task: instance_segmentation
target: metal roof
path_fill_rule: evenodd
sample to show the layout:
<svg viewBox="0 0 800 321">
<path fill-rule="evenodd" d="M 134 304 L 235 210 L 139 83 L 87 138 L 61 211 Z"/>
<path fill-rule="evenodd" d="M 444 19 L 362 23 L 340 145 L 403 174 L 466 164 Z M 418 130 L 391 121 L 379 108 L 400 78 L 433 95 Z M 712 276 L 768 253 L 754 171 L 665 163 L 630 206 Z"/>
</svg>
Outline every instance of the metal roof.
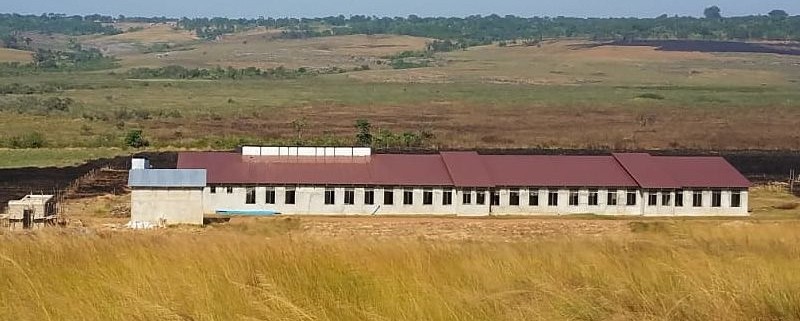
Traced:
<svg viewBox="0 0 800 321">
<path fill-rule="evenodd" d="M 482 157 L 496 186 L 520 186 L 585 187 L 637 187 L 636 183 L 611 156 L 573 156 L 551 155 L 483 155 Z"/>
<path fill-rule="evenodd" d="M 649 154 L 645 153 L 614 153 L 613 156 L 625 170 L 636 182 L 641 188 L 678 188 L 682 187 L 674 178 L 671 174 L 666 171 L 662 164 Z"/>
<path fill-rule="evenodd" d="M 133 187 L 205 187 L 206 183 L 207 169 L 133 169 L 129 171 L 128 186 Z"/>
<path fill-rule="evenodd" d="M 750 186 L 750 182 L 721 157 L 655 157 L 648 154 L 616 154 L 608 156 L 512 155 L 483 155 L 473 152 L 443 152 L 439 154 L 376 154 L 366 157 L 291 157 L 245 156 L 237 153 L 215 152 L 185 152 L 178 155 L 178 169 L 207 169 L 208 184 L 341 185 L 430 186 L 481 187 L 505 186 L 514 187 L 538 186 L 567 187 L 641 187 L 645 188 L 724 187 L 740 188 Z"/>
</svg>

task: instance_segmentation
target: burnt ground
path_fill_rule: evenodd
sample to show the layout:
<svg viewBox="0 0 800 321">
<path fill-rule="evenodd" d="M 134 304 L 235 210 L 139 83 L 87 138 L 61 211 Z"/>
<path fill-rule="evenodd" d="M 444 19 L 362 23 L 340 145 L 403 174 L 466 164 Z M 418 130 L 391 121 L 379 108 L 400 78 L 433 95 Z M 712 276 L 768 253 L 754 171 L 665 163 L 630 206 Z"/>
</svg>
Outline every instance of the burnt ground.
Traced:
<svg viewBox="0 0 800 321">
<path fill-rule="evenodd" d="M 788 55 L 800 55 L 800 43 L 760 43 L 729 41 L 686 40 L 621 40 L 600 44 L 599 46 L 607 45 L 618 46 L 643 46 L 652 47 L 662 51 L 691 52 L 742 53 L 764 53 Z"/>
<path fill-rule="evenodd" d="M 26 168 L 0 169 L 0 212 L 5 209 L 9 200 L 18 199 L 30 193 L 60 195 L 71 183 L 93 171 L 105 168 L 121 170 L 129 169 L 131 156 L 123 156 L 109 159 L 101 159 L 90 161 L 81 165 L 68 167 Z M 94 177 L 87 180 L 87 184 L 82 184 L 75 190 L 76 194 L 70 197 L 91 197 L 110 193 L 114 194 L 123 191 L 127 181 L 127 172 L 109 171 L 99 173 Z M 177 153 L 142 153 L 135 156 L 147 156 L 155 167 L 166 168 L 175 167 L 177 163 Z"/>
<path fill-rule="evenodd" d="M 28 168 L 0 169 L 0 212 L 5 208 L 9 200 L 20 198 L 30 193 L 39 193 L 60 195 L 73 182 L 84 176 L 83 182 L 63 196 L 67 198 L 86 198 L 109 194 L 118 194 L 126 192 L 127 177 L 131 156 L 91 161 L 79 166 L 56 168 Z M 772 181 L 785 181 L 791 169 L 800 170 L 800 151 L 727 151 L 719 152 L 688 150 L 670 150 L 668 151 L 642 151 L 657 155 L 706 156 L 711 155 L 724 157 L 735 167 L 756 183 Z M 505 154 L 529 154 L 600 155 L 609 154 L 610 151 L 598 150 L 507 149 L 505 150 L 478 150 L 482 153 Z M 139 153 L 135 156 L 149 158 L 152 165 L 157 168 L 175 168 L 177 164 L 177 153 L 173 152 Z M 381 153 L 397 152 L 434 153 L 434 150 L 416 150 L 412 151 L 382 150 Z M 86 175 L 95 170 L 95 175 Z M 106 168 L 112 170 L 100 170 Z"/>
</svg>

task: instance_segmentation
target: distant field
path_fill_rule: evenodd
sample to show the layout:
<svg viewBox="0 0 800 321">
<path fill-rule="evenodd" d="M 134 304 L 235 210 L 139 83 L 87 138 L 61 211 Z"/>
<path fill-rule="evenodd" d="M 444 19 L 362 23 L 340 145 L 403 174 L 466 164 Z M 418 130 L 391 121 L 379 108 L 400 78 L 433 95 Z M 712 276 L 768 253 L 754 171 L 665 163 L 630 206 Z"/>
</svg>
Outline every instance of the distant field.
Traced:
<svg viewBox="0 0 800 321">
<path fill-rule="evenodd" d="M 120 149 L 102 148 L 65 148 L 53 149 L 46 148 L 42 149 L 0 149 L 0 168 L 37 167 L 60 167 L 77 165 L 82 164 L 87 161 L 102 158 L 109 158 L 130 153 L 132 152 Z"/>
<path fill-rule="evenodd" d="M 0 48 L 0 63 L 5 62 L 30 62 L 32 58 L 32 53 L 30 52 L 20 50 L 5 48 Z"/>
<path fill-rule="evenodd" d="M 437 55 L 437 67 L 398 70 L 384 69 L 288 80 L 126 80 L 123 72 L 57 73 L 0 78 L 0 84 L 60 84 L 70 89 L 57 93 L 0 96 L 0 140 L 35 131 L 45 135 L 48 147 L 119 147 L 126 131 L 139 128 L 156 148 L 230 148 L 243 142 L 292 143 L 298 135 L 291 122 L 304 119 L 308 124 L 300 134 L 311 144 L 352 144 L 355 120 L 363 118 L 372 122 L 376 130 L 429 130 L 437 136 L 428 147 L 455 148 L 525 148 L 698 149 L 800 149 L 800 57 L 765 54 L 720 54 L 659 51 L 649 47 L 592 46 L 586 41 L 559 41 L 531 47 L 513 46 L 507 47 L 487 46 Z M 201 44 L 192 51 L 173 52 L 166 58 L 137 54 L 121 63 L 131 66 L 178 64 L 210 68 L 223 60 L 242 67 L 255 64 L 264 67 L 274 63 L 289 66 L 351 66 L 372 58 L 425 46 L 425 38 L 385 36 L 356 36 L 287 40 L 274 40 L 267 30 L 256 30 Z M 68 110 L 20 112 L 36 100 L 55 96 L 74 99 Z M 244 52 L 260 52 L 278 56 L 263 60 Z"/>
<path fill-rule="evenodd" d="M 289 40 L 275 39 L 275 34 L 281 31 L 258 29 L 247 33 L 225 36 L 221 40 L 192 45 L 193 49 L 185 51 L 171 51 L 168 56 L 158 57 L 154 54 L 135 54 L 120 56 L 124 67 L 179 65 L 188 67 L 211 68 L 216 66 L 242 68 L 248 67 L 271 68 L 282 66 L 289 68 L 322 68 L 335 66 L 348 69 L 365 65 L 377 67 L 376 60 L 381 57 L 388 56 L 407 50 L 422 50 L 430 39 L 406 36 L 376 35 L 371 36 L 360 35 Z"/>
</svg>

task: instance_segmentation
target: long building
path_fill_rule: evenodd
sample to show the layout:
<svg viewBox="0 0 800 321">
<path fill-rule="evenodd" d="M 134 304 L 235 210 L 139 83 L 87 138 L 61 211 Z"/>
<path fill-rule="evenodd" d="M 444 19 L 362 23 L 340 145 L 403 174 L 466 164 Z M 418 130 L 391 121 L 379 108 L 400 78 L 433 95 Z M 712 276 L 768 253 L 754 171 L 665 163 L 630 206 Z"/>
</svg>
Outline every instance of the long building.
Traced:
<svg viewBox="0 0 800 321">
<path fill-rule="evenodd" d="M 441 152 L 437 154 L 374 154 L 363 148 L 267 147 L 243 147 L 241 153 L 223 152 L 185 152 L 179 154 L 177 169 L 150 169 L 145 160 L 135 160 L 128 181 L 132 191 L 132 220 L 163 224 L 202 224 L 204 214 L 224 213 L 243 214 L 340 215 L 452 215 L 473 216 L 500 215 L 557 215 L 580 214 L 657 216 L 748 216 L 748 189 L 752 184 L 722 157 L 689 157 L 655 156 L 644 153 L 617 153 L 605 156 L 485 155 L 474 152 Z"/>
</svg>

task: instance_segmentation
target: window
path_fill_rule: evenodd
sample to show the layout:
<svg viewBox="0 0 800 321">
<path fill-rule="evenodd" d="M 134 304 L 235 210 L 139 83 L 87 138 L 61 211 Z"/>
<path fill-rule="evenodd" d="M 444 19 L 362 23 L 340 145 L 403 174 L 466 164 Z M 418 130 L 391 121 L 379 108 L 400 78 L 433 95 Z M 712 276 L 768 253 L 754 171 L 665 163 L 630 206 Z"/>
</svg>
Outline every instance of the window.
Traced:
<svg viewBox="0 0 800 321">
<path fill-rule="evenodd" d="M 383 196 L 384 204 L 385 205 L 393 205 L 394 201 L 394 195 L 393 190 L 384 190 Z"/>
<path fill-rule="evenodd" d="M 353 189 L 346 189 L 344 192 L 344 204 L 349 205 L 353 205 L 355 202 L 355 193 Z"/>
<path fill-rule="evenodd" d="M 588 201 L 588 205 L 592 206 L 596 206 L 599 204 L 598 195 L 598 190 L 589 190 Z"/>
<path fill-rule="evenodd" d="M 404 190 L 403 195 L 403 204 L 406 205 L 413 205 L 413 191 L 411 190 Z"/>
<path fill-rule="evenodd" d="M 433 203 L 433 192 L 430 190 L 424 190 L 423 193 L 423 205 L 432 205 Z"/>
<path fill-rule="evenodd" d="M 471 204 L 472 202 L 472 191 L 463 191 L 462 198 L 462 203 L 465 204 Z"/>
<path fill-rule="evenodd" d="M 276 200 L 276 196 L 275 189 L 273 188 L 267 188 L 266 193 L 266 204 L 275 204 Z"/>
<path fill-rule="evenodd" d="M 325 203 L 326 205 L 330 205 L 335 204 L 335 191 L 332 189 L 326 189 L 325 192 Z"/>
<path fill-rule="evenodd" d="M 556 191 L 549 191 L 548 196 L 548 206 L 558 206 L 558 192 Z"/>
<path fill-rule="evenodd" d="M 490 194 L 491 199 L 490 200 L 492 206 L 499 206 L 500 204 L 500 197 L 499 192 L 495 191 L 491 191 Z"/>
<path fill-rule="evenodd" d="M 628 190 L 626 193 L 626 205 L 628 206 L 632 206 L 636 205 L 637 201 L 637 192 L 634 190 Z"/>
<path fill-rule="evenodd" d="M 616 190 L 609 190 L 611 191 L 607 191 L 607 205 L 615 206 L 618 205 L 618 191 Z"/>
<path fill-rule="evenodd" d="M 509 196 L 509 205 L 514 206 L 519 206 L 520 204 L 519 190 L 511 190 Z"/>
<path fill-rule="evenodd" d="M 662 203 L 661 201 L 662 206 L 671 206 L 671 194 L 668 192 L 662 192 Z"/>
<path fill-rule="evenodd" d="M 721 207 L 721 202 L 722 204 L 721 197 L 721 191 L 717 190 L 713 190 L 715 191 L 712 191 L 712 207 Z"/>
<path fill-rule="evenodd" d="M 658 205 L 658 196 L 657 192 L 653 191 L 649 191 L 648 194 L 648 206 L 654 206 Z"/>
<path fill-rule="evenodd" d="M 246 190 L 246 204 L 255 204 L 256 202 L 256 192 L 254 187 L 247 187 Z"/>
<path fill-rule="evenodd" d="M 211 186 L 210 189 L 210 193 L 212 194 L 216 194 L 216 188 L 215 186 Z"/>
<path fill-rule="evenodd" d="M 442 204 L 445 205 L 451 205 L 452 203 L 452 191 L 444 191 L 443 194 Z"/>
<path fill-rule="evenodd" d="M 364 191 L 364 204 L 369 205 L 374 205 L 374 191 L 370 189 Z"/>
<path fill-rule="evenodd" d="M 539 191 L 537 190 L 530 190 L 529 193 L 529 203 L 528 201 L 529 206 L 538 206 L 539 204 Z"/>
<path fill-rule="evenodd" d="M 569 205 L 573 206 L 577 206 L 579 203 L 579 191 L 577 190 L 570 190 L 569 195 Z"/>
<path fill-rule="evenodd" d="M 702 199 L 702 192 L 700 191 L 693 191 L 693 199 L 692 201 L 693 207 L 702 207 L 703 200 Z"/>
<path fill-rule="evenodd" d="M 683 191 L 681 190 L 676 190 L 675 193 L 675 206 L 678 207 L 683 207 Z"/>
<path fill-rule="evenodd" d="M 229 194 L 233 194 L 233 187 L 226 187 L 226 193 Z"/>
<path fill-rule="evenodd" d="M 733 191 L 731 195 L 731 207 L 736 208 L 741 207 L 741 192 L 739 191 Z"/>
<path fill-rule="evenodd" d="M 477 191 L 476 194 L 476 204 L 480 205 L 484 205 L 485 203 L 485 192 L 483 191 Z"/>
<path fill-rule="evenodd" d="M 296 203 L 296 190 L 293 188 L 287 188 L 285 191 L 285 198 L 284 203 L 288 205 L 292 205 Z"/>
</svg>

